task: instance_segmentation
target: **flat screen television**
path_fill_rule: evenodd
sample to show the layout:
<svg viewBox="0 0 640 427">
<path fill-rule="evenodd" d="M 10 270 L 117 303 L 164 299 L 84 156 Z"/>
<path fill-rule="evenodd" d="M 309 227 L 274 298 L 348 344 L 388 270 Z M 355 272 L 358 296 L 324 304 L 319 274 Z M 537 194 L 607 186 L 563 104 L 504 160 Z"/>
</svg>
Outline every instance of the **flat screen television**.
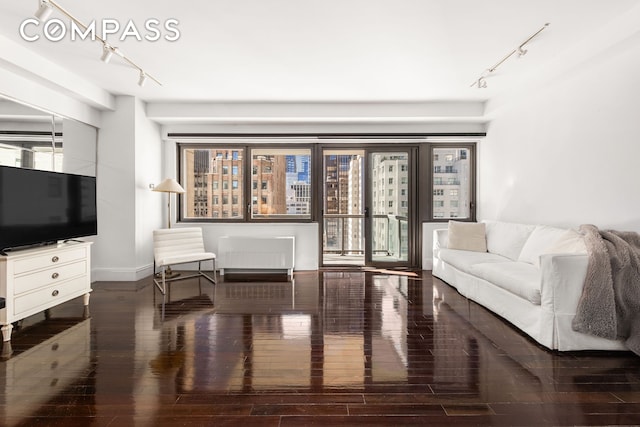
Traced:
<svg viewBox="0 0 640 427">
<path fill-rule="evenodd" d="M 0 251 L 4 251 L 37 245 L 49 244 L 97 234 L 96 181 L 96 177 L 5 166 L 0 166 Z"/>
</svg>

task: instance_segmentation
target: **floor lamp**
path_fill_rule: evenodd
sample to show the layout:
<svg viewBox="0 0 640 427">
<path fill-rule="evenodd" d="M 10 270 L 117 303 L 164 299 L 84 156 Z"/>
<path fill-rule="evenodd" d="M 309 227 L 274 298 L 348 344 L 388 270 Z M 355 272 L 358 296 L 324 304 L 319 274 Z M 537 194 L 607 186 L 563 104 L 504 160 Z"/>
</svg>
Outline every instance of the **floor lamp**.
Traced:
<svg viewBox="0 0 640 427">
<path fill-rule="evenodd" d="M 175 179 L 171 178 L 167 178 L 159 184 L 153 188 L 153 191 L 160 192 L 168 193 L 168 207 L 167 224 L 167 228 L 171 228 L 171 199 L 172 193 L 180 194 L 185 193 L 184 189 Z M 172 278 L 178 276 L 179 274 L 172 271 L 170 266 L 168 266 L 165 272 L 166 278 Z"/>
</svg>

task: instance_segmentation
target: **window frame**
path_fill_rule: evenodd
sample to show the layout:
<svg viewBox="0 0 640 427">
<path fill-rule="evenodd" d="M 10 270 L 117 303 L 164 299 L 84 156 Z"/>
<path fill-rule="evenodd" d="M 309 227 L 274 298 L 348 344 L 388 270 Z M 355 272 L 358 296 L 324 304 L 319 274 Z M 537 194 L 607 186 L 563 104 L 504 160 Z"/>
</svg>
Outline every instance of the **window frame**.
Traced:
<svg viewBox="0 0 640 427">
<path fill-rule="evenodd" d="M 476 159 L 476 142 L 451 141 L 450 142 L 434 143 L 430 143 L 423 152 L 420 161 L 429 166 L 428 168 L 422 168 L 424 175 L 420 179 L 428 184 L 427 196 L 421 201 L 425 215 L 422 219 L 426 222 L 443 223 L 453 220 L 464 222 L 477 222 L 476 201 L 476 193 L 477 179 L 476 172 L 477 168 Z M 440 179 L 438 184 L 436 184 L 435 174 L 434 153 L 436 149 L 448 149 L 465 149 L 468 151 L 469 171 L 469 198 L 469 218 L 464 218 L 458 217 L 447 218 L 434 214 L 434 209 L 433 202 L 436 196 L 434 195 L 435 185 L 445 185 L 446 179 Z"/>
<path fill-rule="evenodd" d="M 178 181 L 184 188 L 184 150 L 189 149 L 211 150 L 220 149 L 227 150 L 233 153 L 237 151 L 243 151 L 242 166 L 242 173 L 237 175 L 239 181 L 238 186 L 242 193 L 243 216 L 239 218 L 224 218 L 222 214 L 218 217 L 194 218 L 185 218 L 184 205 L 186 199 L 184 195 L 179 194 L 177 206 L 178 210 L 177 222 L 188 223 L 305 223 L 317 222 L 316 211 L 316 203 L 318 203 L 314 194 L 314 175 L 316 171 L 313 170 L 316 154 L 316 144 L 292 143 L 277 143 L 251 142 L 239 143 L 230 137 L 228 141 L 176 142 L 177 175 Z M 252 217 L 253 193 L 253 174 L 252 149 L 269 150 L 269 149 L 278 150 L 287 149 L 296 150 L 300 149 L 309 150 L 310 184 L 310 213 L 302 218 L 291 215 L 279 217 Z M 228 176 L 232 176 L 230 169 Z M 257 187 L 262 187 L 260 182 Z"/>
</svg>

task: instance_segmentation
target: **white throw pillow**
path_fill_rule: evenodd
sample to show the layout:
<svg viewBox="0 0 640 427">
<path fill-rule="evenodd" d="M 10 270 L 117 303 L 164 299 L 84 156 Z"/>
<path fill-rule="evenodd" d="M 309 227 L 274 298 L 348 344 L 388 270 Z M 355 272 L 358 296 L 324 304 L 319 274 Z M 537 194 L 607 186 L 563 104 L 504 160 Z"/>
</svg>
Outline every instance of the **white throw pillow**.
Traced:
<svg viewBox="0 0 640 427">
<path fill-rule="evenodd" d="M 449 221 L 448 226 L 448 249 L 454 249 L 481 252 L 486 252 L 487 250 L 485 231 L 485 223 L 471 223 L 455 221 Z"/>
<path fill-rule="evenodd" d="M 536 225 L 529 225 L 496 221 L 482 221 L 486 223 L 486 236 L 488 252 L 504 256 L 512 260 L 517 260 L 526 241 L 534 229 Z"/>
<path fill-rule="evenodd" d="M 538 225 L 533 231 L 525 243 L 519 256 L 518 261 L 529 263 L 539 267 L 539 256 L 543 253 L 563 235 L 568 230 L 553 227 Z"/>
<path fill-rule="evenodd" d="M 587 249 L 584 240 L 584 236 L 574 229 L 570 229 L 563 233 L 557 241 L 543 251 L 544 254 L 559 254 L 564 253 L 587 254 Z"/>
</svg>

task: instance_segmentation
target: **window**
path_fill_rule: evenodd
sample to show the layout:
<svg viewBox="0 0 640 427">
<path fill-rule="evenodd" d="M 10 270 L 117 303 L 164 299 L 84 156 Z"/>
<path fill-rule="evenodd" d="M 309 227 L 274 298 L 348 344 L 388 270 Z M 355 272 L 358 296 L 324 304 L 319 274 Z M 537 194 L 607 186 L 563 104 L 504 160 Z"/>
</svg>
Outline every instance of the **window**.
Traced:
<svg viewBox="0 0 640 427">
<path fill-rule="evenodd" d="M 441 166 L 437 165 L 439 166 L 434 166 L 434 173 L 441 173 Z"/>
<path fill-rule="evenodd" d="M 238 167 L 237 165 L 233 165 L 232 168 L 232 175 L 236 176 L 237 174 L 238 176 Z"/>
<path fill-rule="evenodd" d="M 393 207 L 393 201 L 389 201 L 388 203 L 388 207 L 391 208 Z"/>
<path fill-rule="evenodd" d="M 250 219 L 311 219 L 311 148 L 251 148 L 250 153 L 250 159 L 252 163 L 252 168 L 255 172 L 252 178 L 252 182 L 260 182 L 260 189 L 252 190 L 257 197 L 258 203 L 252 205 Z"/>
<path fill-rule="evenodd" d="M 233 180 L 232 183 L 232 189 L 238 189 L 238 182 L 237 180 Z"/>
<path fill-rule="evenodd" d="M 388 170 L 389 172 L 393 172 L 393 165 L 389 165 Z"/>
<path fill-rule="evenodd" d="M 182 198 L 181 212 L 184 219 L 198 219 L 202 218 L 225 219 L 241 219 L 244 210 L 234 211 L 230 217 L 229 213 L 230 207 L 228 195 L 222 193 L 229 189 L 229 182 L 226 178 L 222 180 L 222 175 L 228 175 L 230 170 L 238 173 L 233 182 L 234 192 L 233 198 L 237 198 L 238 204 L 242 203 L 243 197 L 243 190 L 242 163 L 237 164 L 243 158 L 244 149 L 229 149 L 221 146 L 213 148 L 209 147 L 205 148 L 181 147 L 180 152 L 182 184 L 186 191 Z M 212 181 L 211 186 L 198 186 L 197 182 L 206 182 L 207 178 Z"/>
<path fill-rule="evenodd" d="M 388 182 L 391 186 L 393 183 L 393 178 L 389 178 L 388 181 Z"/>
<path fill-rule="evenodd" d="M 389 189 L 388 192 L 388 196 L 392 197 L 393 195 L 393 189 Z"/>
<path fill-rule="evenodd" d="M 448 164 L 444 166 L 444 172 L 450 174 L 445 178 L 432 176 L 432 182 L 434 186 L 446 186 L 445 189 L 437 188 L 433 188 L 433 196 L 444 196 L 445 193 L 452 198 L 447 200 L 447 212 L 442 212 L 446 201 L 433 199 L 432 204 L 432 218 L 437 219 L 459 218 L 460 219 L 471 219 L 473 214 L 471 210 L 472 202 L 472 168 L 470 152 L 472 148 L 452 145 L 443 146 L 433 145 L 431 155 L 433 164 L 439 159 L 444 159 Z M 434 165 L 434 174 L 443 169 Z"/>
</svg>

